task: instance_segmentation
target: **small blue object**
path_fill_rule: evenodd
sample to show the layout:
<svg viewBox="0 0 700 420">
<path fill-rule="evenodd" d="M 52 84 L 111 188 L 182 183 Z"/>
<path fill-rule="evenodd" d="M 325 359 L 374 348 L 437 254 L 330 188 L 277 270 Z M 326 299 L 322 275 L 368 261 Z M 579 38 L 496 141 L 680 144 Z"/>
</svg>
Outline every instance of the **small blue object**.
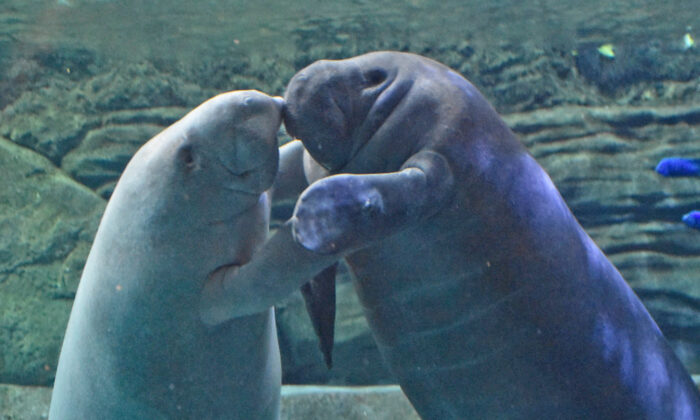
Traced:
<svg viewBox="0 0 700 420">
<path fill-rule="evenodd" d="M 696 159 L 688 159 L 677 157 L 669 157 L 661 160 L 656 167 L 655 171 L 664 176 L 676 177 L 679 176 L 700 176 L 700 160 Z"/>
<path fill-rule="evenodd" d="M 700 229 L 700 211 L 695 210 L 686 214 L 682 217 L 682 221 L 688 226 L 696 229 Z"/>
</svg>

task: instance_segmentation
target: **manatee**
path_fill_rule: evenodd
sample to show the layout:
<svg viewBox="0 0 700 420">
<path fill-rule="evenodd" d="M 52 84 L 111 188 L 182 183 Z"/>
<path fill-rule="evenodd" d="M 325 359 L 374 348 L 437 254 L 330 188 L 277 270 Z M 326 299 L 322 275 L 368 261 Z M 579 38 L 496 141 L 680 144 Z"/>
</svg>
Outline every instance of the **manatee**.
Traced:
<svg viewBox="0 0 700 420">
<path fill-rule="evenodd" d="M 50 419 L 278 419 L 281 381 L 280 360 L 273 308 L 267 307 L 212 327 L 201 322 L 198 303 L 205 284 L 247 262 L 264 241 L 268 232 L 270 206 L 266 191 L 273 182 L 278 166 L 277 131 L 281 123 L 282 100 L 256 91 L 227 92 L 208 100 L 143 145 L 128 164 L 117 185 L 102 218 L 77 291 L 60 356 L 49 415 Z"/>
<path fill-rule="evenodd" d="M 430 59 L 407 53 L 377 52 L 343 60 L 316 62 L 296 74 L 287 86 L 284 122 L 288 132 L 298 139 L 281 150 L 280 173 L 291 179 L 278 179 L 273 188 L 273 201 L 299 195 L 293 215 L 238 272 L 205 289 L 202 316 L 206 323 L 261 310 L 343 257 L 353 273 L 355 287 L 380 352 L 417 412 L 425 419 L 585 418 L 590 419 L 700 419 L 700 394 L 645 307 L 612 264 L 581 227 L 548 176 L 477 89 L 458 73 Z M 237 295 L 253 286 L 255 298 L 242 301 Z"/>
</svg>

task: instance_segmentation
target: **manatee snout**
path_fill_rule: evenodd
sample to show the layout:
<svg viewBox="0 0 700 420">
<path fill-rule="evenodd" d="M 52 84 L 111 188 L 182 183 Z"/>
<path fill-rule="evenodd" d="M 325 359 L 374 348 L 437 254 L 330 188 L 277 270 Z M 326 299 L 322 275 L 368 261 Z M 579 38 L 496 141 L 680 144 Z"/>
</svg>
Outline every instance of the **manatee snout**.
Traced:
<svg viewBox="0 0 700 420">
<path fill-rule="evenodd" d="M 270 187 L 276 174 L 278 165 L 277 132 L 281 123 L 285 100 L 281 97 L 272 97 L 254 90 L 230 93 L 222 105 L 221 114 L 224 127 L 218 128 L 208 141 L 228 142 L 219 146 L 219 152 L 211 157 L 228 172 L 228 189 L 235 191 L 258 194 Z"/>
<path fill-rule="evenodd" d="M 287 133 L 303 141 L 305 147 L 317 162 L 330 171 L 336 171 L 346 164 L 352 154 L 352 134 L 357 121 L 352 98 L 357 92 L 357 88 L 363 80 L 360 73 L 349 68 L 340 61 L 322 60 L 312 64 L 293 77 L 287 87 L 285 94 L 286 107 L 284 114 L 284 122 Z"/>
<path fill-rule="evenodd" d="M 270 96 L 255 90 L 222 93 L 210 99 L 192 111 L 168 130 L 169 135 L 160 137 L 161 149 L 175 151 L 169 164 L 187 187 L 187 191 L 180 187 L 174 197 L 184 197 L 193 202 L 208 202 L 208 206 L 197 210 L 205 219 L 215 221 L 224 220 L 247 209 L 258 201 L 258 196 L 272 185 L 278 169 L 278 131 L 281 124 L 284 98 Z"/>
<path fill-rule="evenodd" d="M 343 60 L 320 60 L 303 69 L 291 79 L 285 94 L 286 106 L 284 117 L 284 122 L 287 132 L 294 137 L 300 139 L 314 160 L 330 172 L 341 172 L 358 151 L 369 139 L 407 93 L 413 83 L 403 82 L 396 84 L 398 72 L 388 59 L 380 55 L 372 60 L 347 59 Z"/>
</svg>

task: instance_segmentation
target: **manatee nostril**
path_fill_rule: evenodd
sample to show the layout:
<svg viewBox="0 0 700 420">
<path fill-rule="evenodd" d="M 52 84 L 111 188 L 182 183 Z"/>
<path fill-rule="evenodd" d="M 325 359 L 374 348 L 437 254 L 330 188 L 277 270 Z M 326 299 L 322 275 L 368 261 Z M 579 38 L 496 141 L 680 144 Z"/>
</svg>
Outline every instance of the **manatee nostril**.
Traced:
<svg viewBox="0 0 700 420">
<path fill-rule="evenodd" d="M 366 83 L 368 87 L 372 87 L 378 85 L 382 83 L 386 80 L 388 76 L 387 72 L 383 69 L 376 68 L 370 70 L 364 74 L 364 78 Z"/>
</svg>

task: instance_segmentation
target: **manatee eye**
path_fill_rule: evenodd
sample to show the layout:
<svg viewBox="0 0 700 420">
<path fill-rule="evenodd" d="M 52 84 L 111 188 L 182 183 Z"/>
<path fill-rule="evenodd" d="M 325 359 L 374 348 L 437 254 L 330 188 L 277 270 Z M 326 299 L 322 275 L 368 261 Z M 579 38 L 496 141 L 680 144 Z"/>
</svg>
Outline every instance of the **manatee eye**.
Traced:
<svg viewBox="0 0 700 420">
<path fill-rule="evenodd" d="M 195 162 L 194 153 L 192 145 L 188 144 L 183 146 L 179 148 L 178 153 L 178 158 L 185 164 L 186 168 L 191 169 L 195 166 Z"/>
<path fill-rule="evenodd" d="M 241 110 L 247 118 L 256 114 L 263 111 L 265 108 L 266 102 L 257 97 L 250 95 L 245 97 L 242 101 L 242 106 Z"/>
<path fill-rule="evenodd" d="M 382 69 L 377 68 L 368 71 L 364 76 L 366 82 L 369 87 L 378 85 L 382 83 L 386 80 L 388 76 L 386 71 Z"/>
</svg>

